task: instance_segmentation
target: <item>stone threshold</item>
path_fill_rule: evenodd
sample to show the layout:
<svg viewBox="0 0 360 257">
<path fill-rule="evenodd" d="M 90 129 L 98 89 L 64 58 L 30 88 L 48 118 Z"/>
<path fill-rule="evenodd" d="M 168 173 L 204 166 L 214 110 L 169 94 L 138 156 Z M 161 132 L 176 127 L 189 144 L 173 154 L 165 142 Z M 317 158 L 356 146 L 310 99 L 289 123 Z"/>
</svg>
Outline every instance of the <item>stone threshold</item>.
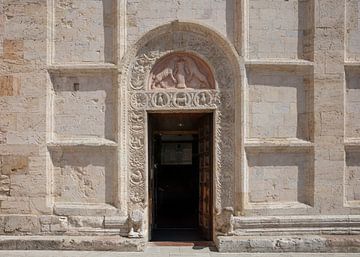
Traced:
<svg viewBox="0 0 360 257">
<path fill-rule="evenodd" d="M 190 247 L 215 247 L 214 243 L 211 241 L 153 241 L 147 243 L 147 247 L 181 247 L 185 246 Z"/>
<path fill-rule="evenodd" d="M 302 235 L 298 236 L 219 236 L 215 242 L 219 252 L 258 252 L 262 253 L 299 252 L 315 253 L 324 252 L 344 252 L 348 253 L 355 252 L 360 252 L 360 235 L 325 235 L 311 236 Z"/>
<path fill-rule="evenodd" d="M 135 252 L 144 251 L 146 242 L 145 239 L 131 239 L 119 236 L 47 236 L 0 236 L 0 249 L 7 250 L 75 250 L 98 251 L 117 251 L 126 252 L 124 251 Z"/>
</svg>

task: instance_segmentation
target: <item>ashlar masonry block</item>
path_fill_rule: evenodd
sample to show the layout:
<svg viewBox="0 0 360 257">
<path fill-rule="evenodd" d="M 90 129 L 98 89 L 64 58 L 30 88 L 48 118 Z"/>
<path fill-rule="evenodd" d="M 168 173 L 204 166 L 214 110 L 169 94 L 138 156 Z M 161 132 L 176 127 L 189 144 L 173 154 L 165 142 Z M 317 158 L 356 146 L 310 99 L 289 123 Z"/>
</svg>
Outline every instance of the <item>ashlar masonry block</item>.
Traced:
<svg viewBox="0 0 360 257">
<path fill-rule="evenodd" d="M 176 20 L 187 20 L 198 21 L 211 27 L 215 28 L 224 35 L 232 36 L 234 1 L 216 0 L 204 0 L 190 1 L 186 0 L 170 1 L 162 1 L 144 0 L 140 1 L 136 0 L 127 0 L 127 39 L 128 43 L 134 43 L 143 35 L 150 30 L 169 22 Z"/>
<path fill-rule="evenodd" d="M 305 152 L 292 152 L 294 153 L 279 152 L 273 151 L 275 152 L 253 152 L 247 153 L 248 168 L 249 176 L 249 203 L 266 203 L 270 204 L 279 203 L 289 203 L 287 202 L 309 204 L 312 202 L 313 192 L 312 186 L 313 176 L 312 163 L 310 154 Z"/>
<path fill-rule="evenodd" d="M 67 148 L 55 149 L 51 154 L 54 177 L 54 192 L 55 202 L 70 203 L 81 203 L 85 204 L 90 203 L 107 203 L 111 204 L 113 201 L 113 195 L 114 171 L 115 163 L 114 152 L 110 149 L 105 148 L 100 151 L 96 148 L 86 147 L 80 147 L 78 148 Z"/>
<path fill-rule="evenodd" d="M 114 62 L 114 30 L 115 7 L 114 0 L 55 0 L 54 42 L 55 47 L 54 60 L 55 63 L 82 63 L 86 62 L 95 63 Z"/>
<path fill-rule="evenodd" d="M 12 75 L 7 75 L 3 76 L 0 76 L 0 96 L 14 96 L 19 95 L 20 91 L 20 80 Z"/>
<path fill-rule="evenodd" d="M 300 73 L 267 69 L 249 69 L 248 73 L 249 103 L 249 108 L 248 129 L 250 138 L 296 138 L 308 140 L 309 136 L 309 121 L 308 116 L 309 108 L 308 104 L 310 96 L 308 82 L 306 75 Z"/>
<path fill-rule="evenodd" d="M 248 13 L 249 18 L 248 37 L 248 55 L 250 59 L 263 59 L 272 58 L 295 59 L 303 59 L 310 60 L 312 55 L 311 28 L 312 19 L 311 4 L 311 0 L 275 0 L 271 1 L 261 0 L 249 0 Z"/>
<path fill-rule="evenodd" d="M 93 75 L 80 75 L 76 76 L 60 75 L 53 75 L 52 80 L 54 91 L 54 129 L 55 139 L 59 140 L 63 139 L 80 138 L 105 138 L 111 140 L 114 136 L 114 104 L 115 94 L 113 88 L 112 74 L 95 74 Z"/>
</svg>

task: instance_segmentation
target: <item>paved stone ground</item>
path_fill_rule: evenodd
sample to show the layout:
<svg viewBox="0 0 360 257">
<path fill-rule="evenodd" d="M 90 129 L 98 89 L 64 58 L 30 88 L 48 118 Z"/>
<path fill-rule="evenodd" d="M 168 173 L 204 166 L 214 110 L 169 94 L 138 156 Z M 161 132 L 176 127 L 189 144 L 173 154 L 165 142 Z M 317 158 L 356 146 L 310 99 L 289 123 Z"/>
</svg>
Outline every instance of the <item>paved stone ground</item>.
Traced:
<svg viewBox="0 0 360 257">
<path fill-rule="evenodd" d="M 326 257 L 360 257 L 360 253 L 218 253 L 207 247 L 200 249 L 194 249 L 191 247 L 150 247 L 146 249 L 146 251 L 141 253 L 127 252 L 115 252 L 93 251 L 17 251 L 6 251 L 0 250 L 0 257 L 129 257 L 200 257 L 279 257 Z"/>
</svg>

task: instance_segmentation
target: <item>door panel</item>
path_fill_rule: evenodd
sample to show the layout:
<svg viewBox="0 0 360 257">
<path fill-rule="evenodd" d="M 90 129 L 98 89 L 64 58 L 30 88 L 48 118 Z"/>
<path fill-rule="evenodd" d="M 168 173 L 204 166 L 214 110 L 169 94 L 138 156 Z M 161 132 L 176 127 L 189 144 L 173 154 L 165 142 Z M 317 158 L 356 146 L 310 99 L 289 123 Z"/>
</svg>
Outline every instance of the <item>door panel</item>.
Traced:
<svg viewBox="0 0 360 257">
<path fill-rule="evenodd" d="M 207 115 L 200 119 L 199 130 L 199 195 L 199 228 L 202 235 L 206 240 L 211 240 L 212 224 L 212 158 L 212 122 L 211 115 Z"/>
</svg>

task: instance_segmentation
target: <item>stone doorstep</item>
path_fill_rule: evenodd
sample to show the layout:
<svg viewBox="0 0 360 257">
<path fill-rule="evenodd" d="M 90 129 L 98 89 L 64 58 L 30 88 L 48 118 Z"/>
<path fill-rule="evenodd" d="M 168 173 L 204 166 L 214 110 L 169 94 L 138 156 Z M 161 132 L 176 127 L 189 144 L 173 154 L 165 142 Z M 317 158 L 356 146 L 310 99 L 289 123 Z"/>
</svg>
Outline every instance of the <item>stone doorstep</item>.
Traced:
<svg viewBox="0 0 360 257">
<path fill-rule="evenodd" d="M 261 252 L 265 253 L 288 252 L 305 252 L 309 253 L 330 252 L 343 252 L 347 253 L 356 252 L 360 252 L 360 235 L 308 236 L 280 236 L 276 237 L 272 236 L 220 236 L 216 239 L 215 244 L 219 252 L 231 252 L 235 253 L 242 252 Z M 145 239 L 131 239 L 119 236 L 0 236 L 0 249 L 5 250 L 66 250 L 101 251 L 136 252 L 140 252 L 145 250 L 146 246 L 152 245 L 151 243 L 147 243 Z"/>
<path fill-rule="evenodd" d="M 124 251 L 135 252 L 144 251 L 146 242 L 145 239 L 133 239 L 117 236 L 0 236 L 0 249 L 5 250 L 76 250 L 99 251 L 113 251 L 126 252 Z"/>
<path fill-rule="evenodd" d="M 360 252 L 360 235 L 320 235 L 318 236 L 304 235 L 298 236 L 219 236 L 215 243 L 220 253 L 221 252 L 269 252 L 267 253 L 276 252 L 306 252 L 310 253 L 319 252 L 343 252 L 347 253 L 354 252 Z"/>
</svg>

